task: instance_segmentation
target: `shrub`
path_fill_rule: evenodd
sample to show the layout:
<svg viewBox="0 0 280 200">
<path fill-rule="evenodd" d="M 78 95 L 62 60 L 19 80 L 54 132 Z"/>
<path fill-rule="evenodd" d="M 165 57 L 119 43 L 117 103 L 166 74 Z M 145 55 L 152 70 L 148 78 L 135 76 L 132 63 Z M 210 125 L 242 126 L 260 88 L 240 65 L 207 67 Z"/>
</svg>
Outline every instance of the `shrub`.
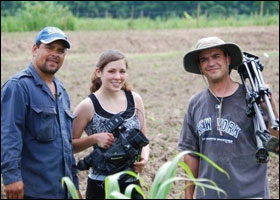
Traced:
<svg viewBox="0 0 280 200">
<path fill-rule="evenodd" d="M 6 31 L 7 32 L 40 30 L 47 26 L 55 26 L 60 28 L 63 30 L 75 30 L 75 19 L 71 12 L 68 8 L 61 5 L 54 5 L 54 3 L 49 1 L 40 2 L 36 1 L 32 2 L 32 1 L 28 2 L 28 1 L 24 3 L 23 8 L 18 10 L 18 14 L 16 16 L 2 17 L 1 18 L 1 27 L 2 31 Z"/>
</svg>

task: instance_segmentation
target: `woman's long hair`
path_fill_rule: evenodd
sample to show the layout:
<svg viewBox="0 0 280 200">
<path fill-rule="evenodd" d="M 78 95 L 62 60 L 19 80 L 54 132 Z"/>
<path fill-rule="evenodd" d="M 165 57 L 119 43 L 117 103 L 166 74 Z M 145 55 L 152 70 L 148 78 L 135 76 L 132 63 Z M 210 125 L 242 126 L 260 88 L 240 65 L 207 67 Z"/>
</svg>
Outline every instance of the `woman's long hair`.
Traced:
<svg viewBox="0 0 280 200">
<path fill-rule="evenodd" d="M 126 65 L 126 69 L 128 69 L 128 65 L 126 59 L 124 55 L 121 51 L 117 50 L 107 50 L 101 55 L 96 65 L 96 68 L 99 68 L 101 72 L 102 72 L 104 68 L 108 63 L 123 59 L 124 59 Z M 102 83 L 100 78 L 96 76 L 95 70 L 94 72 L 91 81 L 90 92 L 92 93 L 96 91 L 101 87 Z M 129 87 L 127 82 L 125 82 L 123 87 L 121 88 L 127 91 L 131 91 L 131 88 Z"/>
</svg>

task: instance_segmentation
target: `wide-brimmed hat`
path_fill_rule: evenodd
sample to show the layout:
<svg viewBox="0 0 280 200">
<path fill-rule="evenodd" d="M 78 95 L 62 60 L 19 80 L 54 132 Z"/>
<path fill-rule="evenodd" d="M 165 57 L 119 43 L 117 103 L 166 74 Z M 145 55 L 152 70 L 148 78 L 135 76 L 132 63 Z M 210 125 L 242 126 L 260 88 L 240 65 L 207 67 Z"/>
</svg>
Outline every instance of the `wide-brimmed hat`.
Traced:
<svg viewBox="0 0 280 200">
<path fill-rule="evenodd" d="M 44 44 L 48 44 L 57 40 L 63 40 L 66 46 L 66 48 L 70 48 L 70 42 L 69 42 L 67 37 L 63 31 L 56 27 L 46 27 L 40 31 L 37 35 L 35 39 L 35 44 L 39 44 L 37 43 L 40 42 Z"/>
<path fill-rule="evenodd" d="M 237 44 L 229 42 L 225 42 L 219 38 L 217 37 L 207 37 L 199 40 L 196 45 L 195 49 L 190 51 L 185 54 L 183 61 L 184 66 L 185 70 L 192 73 L 201 74 L 201 72 L 199 68 L 199 55 L 201 51 L 206 50 L 212 48 L 217 48 L 221 49 L 228 54 L 231 58 L 231 63 L 229 67 L 231 69 L 237 69 L 240 64 L 241 64 L 243 60 L 243 56 L 242 52 L 240 48 Z"/>
</svg>

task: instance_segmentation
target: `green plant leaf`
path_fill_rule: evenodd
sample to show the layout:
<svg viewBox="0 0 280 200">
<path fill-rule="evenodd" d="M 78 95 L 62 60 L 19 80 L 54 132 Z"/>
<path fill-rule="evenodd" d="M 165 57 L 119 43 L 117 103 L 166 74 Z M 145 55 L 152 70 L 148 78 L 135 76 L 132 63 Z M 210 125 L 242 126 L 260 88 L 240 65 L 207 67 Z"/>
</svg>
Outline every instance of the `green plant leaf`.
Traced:
<svg viewBox="0 0 280 200">
<path fill-rule="evenodd" d="M 63 189 L 65 184 L 67 188 L 71 195 L 73 199 L 79 199 L 79 197 L 77 193 L 76 188 L 72 181 L 71 181 L 69 177 L 63 177 L 61 180 L 62 185 Z"/>
<path fill-rule="evenodd" d="M 171 183 L 175 181 L 182 180 L 187 180 L 187 178 L 179 177 L 174 177 L 166 180 L 161 184 L 157 193 L 157 197 L 156 195 L 155 199 L 165 199 L 167 195 L 165 194 L 169 192 L 169 188 L 168 188 Z"/>
<path fill-rule="evenodd" d="M 196 183 L 196 179 L 193 174 L 191 170 L 188 165 L 184 162 L 182 161 L 180 161 L 179 160 L 178 165 L 182 167 L 186 173 L 194 183 Z"/>
<path fill-rule="evenodd" d="M 120 193 L 119 183 L 118 182 L 119 176 L 120 176 L 126 172 L 123 171 L 118 173 L 117 173 L 106 177 L 105 180 L 105 199 L 109 199 L 111 198 L 112 192 L 114 192 L 115 191 Z"/>
<path fill-rule="evenodd" d="M 191 151 L 183 151 L 176 155 L 173 160 L 165 163 L 160 168 L 156 174 L 153 182 L 151 187 L 149 191 L 149 199 L 165 199 L 167 196 L 173 182 L 183 180 L 187 181 L 191 184 L 195 184 L 196 188 L 201 187 L 205 195 L 205 188 L 217 190 L 219 197 L 221 193 L 227 195 L 225 191 L 219 188 L 217 184 L 213 181 L 209 179 L 195 178 L 191 170 L 188 165 L 180 160 L 184 155 L 189 154 L 197 155 L 198 156 L 205 160 L 219 171 L 224 174 L 229 178 L 228 173 L 207 157 L 200 153 L 195 152 Z M 132 171 L 123 171 L 125 172 L 120 172 L 110 176 L 106 177 L 105 182 L 105 186 L 106 198 L 121 198 L 120 196 L 127 198 L 132 196 L 132 189 L 135 189 L 145 198 L 144 192 L 140 186 L 132 184 L 127 187 L 125 191 L 125 195 L 121 194 L 119 188 L 118 182 L 119 176 L 125 173 L 137 178 L 141 181 L 139 175 Z M 183 168 L 185 173 L 186 173 L 187 177 L 174 177 L 178 165 Z M 185 188 L 189 186 L 190 185 L 185 185 Z"/>
<path fill-rule="evenodd" d="M 195 186 L 197 184 L 197 180 L 194 176 L 191 170 L 188 165 L 184 162 L 183 161 L 179 161 L 178 165 L 182 167 L 188 176 L 190 180 L 191 181 L 192 181 Z M 205 189 L 202 187 L 203 192 L 205 193 Z M 192 185 L 190 181 L 188 184 L 191 184 Z M 185 189 L 187 186 L 186 184 Z"/>
<path fill-rule="evenodd" d="M 211 160 L 206 156 L 202 154 L 197 152 L 192 152 L 195 154 L 203 158 L 204 159 L 210 164 L 214 167 L 219 171 L 222 173 L 224 173 L 227 177 L 229 181 L 230 179 L 230 177 L 228 173 L 214 162 L 214 161 Z"/>
<path fill-rule="evenodd" d="M 126 196 L 131 198 L 132 194 L 132 191 L 135 187 L 135 189 L 138 193 L 142 195 L 142 196 L 145 200 L 145 195 L 143 191 L 139 185 L 133 184 L 131 184 L 127 186 L 125 190 L 125 194 Z"/>
<path fill-rule="evenodd" d="M 198 185 L 198 181 L 203 182 L 201 181 L 206 181 L 211 183 L 212 184 L 214 188 L 218 188 L 217 184 L 213 181 L 209 179 L 196 179 L 193 175 L 190 169 L 186 163 L 180 161 L 179 164 L 179 166 L 181 166 L 189 176 L 190 177 L 192 182 L 194 182 L 194 185 L 199 186 L 200 186 L 205 196 L 205 187 L 204 189 L 205 184 L 199 183 Z M 211 160 L 206 156 L 200 153 L 196 152 L 191 152 L 191 153 L 196 155 L 204 159 L 211 165 L 217 169 L 217 170 L 226 175 L 228 179 L 230 179 L 229 174 L 214 162 Z M 219 196 L 220 194 L 220 192 L 225 193 L 226 196 L 226 193 L 222 190 L 223 191 L 217 190 Z M 190 153 L 189 151 L 187 154 Z"/>
<path fill-rule="evenodd" d="M 153 182 L 151 188 L 150 187 L 149 199 L 154 199 L 160 186 L 160 185 L 164 180 L 164 176 L 169 168 L 171 164 L 171 161 L 167 161 L 169 162 L 164 163 L 157 172 Z"/>
<path fill-rule="evenodd" d="M 181 157 L 182 157 L 186 154 L 194 153 L 191 151 L 184 151 L 182 152 L 181 152 L 175 156 L 175 157 L 172 161 L 170 165 L 170 166 L 166 172 L 165 176 L 164 177 L 164 181 L 170 179 L 174 177 L 176 169 L 177 169 L 178 163 L 180 161 Z M 172 182 L 171 182 L 166 185 L 166 188 L 161 195 L 162 195 L 163 198 L 167 198 L 166 197 L 170 189 L 171 185 Z"/>
<path fill-rule="evenodd" d="M 134 173 L 136 172 L 130 171 L 124 171 L 125 173 L 136 178 L 138 180 L 139 180 L 141 185 L 146 185 L 145 181 L 139 176 L 139 174 Z"/>
<path fill-rule="evenodd" d="M 202 187 L 204 190 L 203 189 L 204 193 L 205 196 L 205 191 L 204 186 L 206 188 L 212 189 L 217 191 L 219 197 L 221 192 L 222 193 L 226 196 L 227 196 L 227 193 L 225 191 L 218 187 L 218 185 L 213 181 L 209 179 L 197 179 L 196 187 Z M 200 183 L 202 182 L 208 182 L 212 183 L 212 185 L 208 184 Z"/>
<path fill-rule="evenodd" d="M 110 198 L 108 199 L 129 199 L 127 196 L 117 191 L 112 191 L 110 194 Z"/>
<path fill-rule="evenodd" d="M 116 192 L 113 194 L 118 195 L 119 192 L 119 194 L 123 195 L 120 191 L 120 189 L 118 181 L 120 176 L 124 174 L 127 174 L 136 178 L 140 181 L 141 184 L 145 184 L 145 183 L 142 178 L 139 177 L 139 175 L 132 171 L 123 171 L 106 177 L 105 180 L 105 198 L 107 199 L 114 198 L 112 195 L 113 192 Z M 140 186 L 136 185 L 135 189 L 143 196 L 145 196 L 143 191 L 142 190 Z M 131 194 L 127 196 L 125 192 L 125 196 L 128 197 L 126 198 L 131 197 Z M 128 194 L 129 194 L 129 192 L 127 193 Z"/>
</svg>

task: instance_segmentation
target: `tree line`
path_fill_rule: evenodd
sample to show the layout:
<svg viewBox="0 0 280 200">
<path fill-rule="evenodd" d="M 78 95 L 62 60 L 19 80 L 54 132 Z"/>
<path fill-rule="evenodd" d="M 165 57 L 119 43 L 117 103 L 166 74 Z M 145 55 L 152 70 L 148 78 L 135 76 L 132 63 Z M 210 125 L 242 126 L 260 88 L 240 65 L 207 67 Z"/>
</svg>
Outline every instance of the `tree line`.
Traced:
<svg viewBox="0 0 280 200">
<path fill-rule="evenodd" d="M 52 1 L 54 5 L 58 5 L 63 6 L 70 10 L 73 15 L 77 17 L 98 17 L 102 18 L 106 17 L 119 18 L 134 18 L 147 17 L 153 19 L 159 17 L 184 17 L 185 13 L 187 13 L 191 16 L 196 16 L 199 8 L 200 15 L 211 16 L 221 15 L 222 16 L 254 15 L 258 14 L 265 15 L 279 15 L 279 1 Z M 20 9 L 25 9 L 25 4 L 39 3 L 34 1 L 1 1 L 1 16 L 16 16 Z M 44 0 L 39 2 L 44 5 Z"/>
</svg>

